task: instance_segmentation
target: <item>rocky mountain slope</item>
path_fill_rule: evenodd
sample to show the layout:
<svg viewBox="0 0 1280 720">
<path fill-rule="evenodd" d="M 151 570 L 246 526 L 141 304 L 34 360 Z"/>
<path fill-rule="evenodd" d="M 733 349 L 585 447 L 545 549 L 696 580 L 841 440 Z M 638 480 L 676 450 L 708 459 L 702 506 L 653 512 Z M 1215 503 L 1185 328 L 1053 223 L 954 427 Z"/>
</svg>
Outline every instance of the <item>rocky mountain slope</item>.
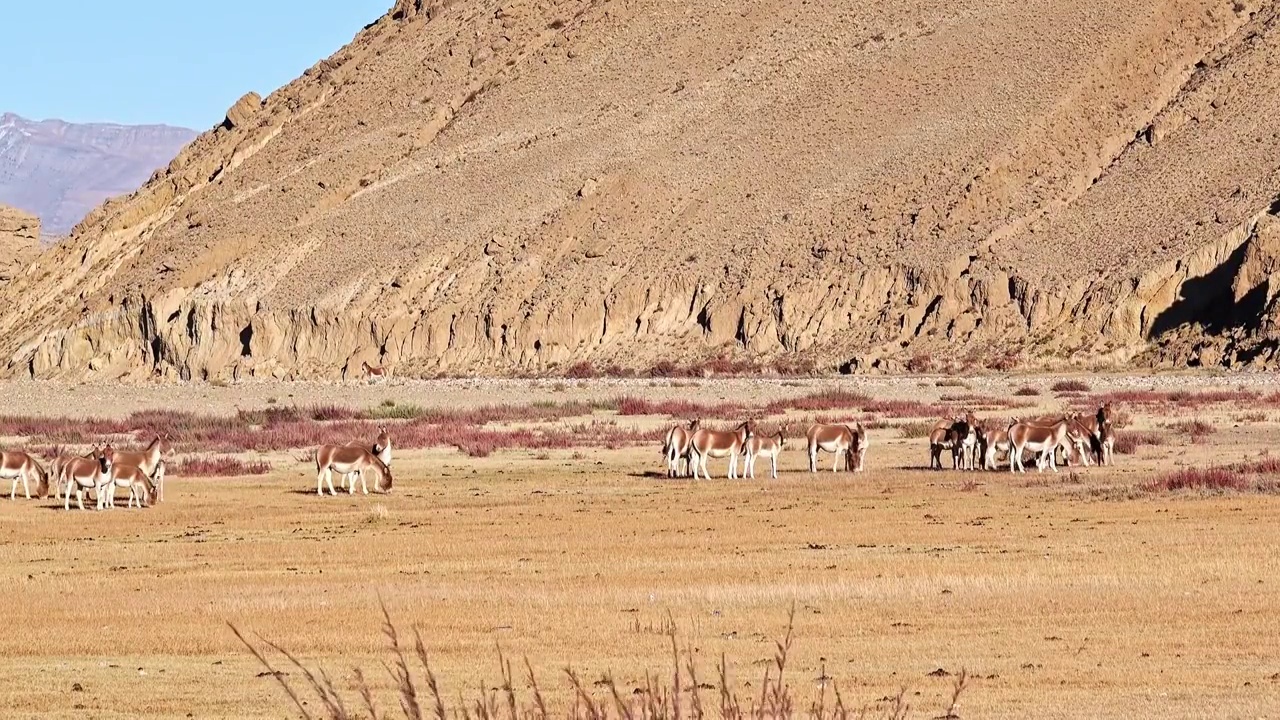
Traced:
<svg viewBox="0 0 1280 720">
<path fill-rule="evenodd" d="M 40 222 L 38 218 L 16 209 L 0 205 L 0 284 L 9 281 L 35 258 L 39 251 Z"/>
<path fill-rule="evenodd" d="M 41 217 L 46 233 L 64 236 L 85 214 L 108 198 L 134 191 L 158 169 L 170 162 L 182 147 L 197 135 L 194 131 L 166 126 L 128 126 L 112 124 L 71 124 L 59 120 L 31 121 L 11 113 L 0 114 L 0 201 L 22 208 Z"/>
<path fill-rule="evenodd" d="M 858 372 L 961 366 L 1275 364 L 1280 256 L 1280 29 L 1276 6 L 1241 0 L 1025 3 L 1012 0 L 702 3 L 655 0 L 402 0 L 346 47 L 266 99 L 248 95 L 136 194 L 99 206 L 74 234 L 1 290 L 0 345 L 9 373 L 38 376 L 340 377 L 367 360 L 401 374 L 559 372 L 580 361 L 644 370 L 661 362 L 696 363 L 722 356 L 772 364 Z"/>
</svg>

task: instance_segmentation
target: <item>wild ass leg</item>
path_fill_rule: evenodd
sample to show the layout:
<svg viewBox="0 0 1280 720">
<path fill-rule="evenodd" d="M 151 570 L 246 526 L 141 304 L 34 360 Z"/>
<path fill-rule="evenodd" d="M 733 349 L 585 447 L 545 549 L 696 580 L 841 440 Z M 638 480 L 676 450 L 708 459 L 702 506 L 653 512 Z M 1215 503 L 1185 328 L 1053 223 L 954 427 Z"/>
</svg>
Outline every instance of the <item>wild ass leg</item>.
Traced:
<svg viewBox="0 0 1280 720">
<path fill-rule="evenodd" d="M 771 475 L 772 479 L 777 479 L 777 459 L 778 455 L 776 452 L 771 455 Z"/>
</svg>

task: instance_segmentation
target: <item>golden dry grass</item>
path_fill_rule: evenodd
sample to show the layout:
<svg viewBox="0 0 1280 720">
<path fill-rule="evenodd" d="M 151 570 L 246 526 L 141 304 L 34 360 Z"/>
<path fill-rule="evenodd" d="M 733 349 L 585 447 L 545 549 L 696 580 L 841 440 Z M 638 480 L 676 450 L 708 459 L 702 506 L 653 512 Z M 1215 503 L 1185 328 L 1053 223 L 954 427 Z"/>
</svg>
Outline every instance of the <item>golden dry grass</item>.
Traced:
<svg viewBox="0 0 1280 720">
<path fill-rule="evenodd" d="M 644 685 L 644 671 L 669 672 L 669 639 L 662 634 L 669 613 L 700 664 L 700 680 L 714 684 L 714 664 L 726 652 L 733 682 L 757 686 L 793 602 L 798 613 L 788 681 L 803 701 L 812 694 L 823 667 L 852 705 L 875 704 L 905 684 L 917 717 L 936 716 L 951 681 L 928 673 L 966 668 L 978 677 L 962 699 L 961 717 L 1265 717 L 1279 713 L 1277 640 L 1280 498 L 1264 495 L 1142 496 L 1131 489 L 1177 462 L 1237 461 L 1276 441 L 1276 425 L 1223 421 L 1204 443 L 1142 447 L 1113 469 L 1038 475 L 930 473 L 922 444 L 890 428 L 874 432 L 867 474 L 808 476 L 801 450 L 784 450 L 780 480 L 688 482 L 660 478 L 656 448 L 500 453 L 479 460 L 439 449 L 398 455 L 395 494 L 318 499 L 312 470 L 282 454 L 272 476 L 168 481 L 165 504 L 146 511 L 64 512 L 50 501 L 0 501 L 0 577 L 11 601 L 0 648 L 4 717 L 79 718 L 294 717 L 288 702 L 226 627 L 228 621 L 323 665 L 350 689 L 352 665 L 362 666 L 386 709 L 395 708 L 378 598 L 403 628 L 420 627 L 449 698 L 499 684 L 495 647 L 514 658 L 527 656 L 553 701 L 569 697 L 562 667 L 570 664 L 591 682 L 609 670 L 625 692 Z M 1168 420 L 1134 416 L 1139 429 Z"/>
</svg>

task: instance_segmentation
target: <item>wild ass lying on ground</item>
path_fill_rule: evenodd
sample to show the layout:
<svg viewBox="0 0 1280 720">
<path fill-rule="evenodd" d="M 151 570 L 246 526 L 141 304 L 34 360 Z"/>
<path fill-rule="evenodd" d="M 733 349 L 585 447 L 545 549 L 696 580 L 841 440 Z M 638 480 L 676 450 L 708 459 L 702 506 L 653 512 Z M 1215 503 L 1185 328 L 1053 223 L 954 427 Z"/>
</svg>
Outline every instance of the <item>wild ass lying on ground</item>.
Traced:
<svg viewBox="0 0 1280 720">
<path fill-rule="evenodd" d="M 745 421 L 732 431 L 718 431 L 705 428 L 700 428 L 693 432 L 689 445 L 688 456 L 694 479 L 698 479 L 700 470 L 703 477 L 710 479 L 707 464 L 708 458 L 729 458 L 728 478 L 736 479 L 738 458 L 746 444 L 753 436 L 753 430 L 750 421 Z"/>
<path fill-rule="evenodd" d="M 33 479 L 36 483 L 37 497 L 45 496 L 48 489 L 49 482 L 47 473 L 37 460 L 25 452 L 0 452 L 0 479 L 7 479 L 12 480 L 10 499 L 15 499 L 18 483 L 22 483 L 26 499 L 31 499 L 30 484 Z"/>
<path fill-rule="evenodd" d="M 390 469 L 379 457 L 364 447 L 323 445 L 317 448 L 315 457 L 317 469 L 317 495 L 323 495 L 323 486 L 326 481 L 331 495 L 337 494 L 332 481 L 333 474 L 345 475 L 359 473 L 363 494 L 369 493 L 365 478 L 366 472 L 373 474 L 375 481 L 375 489 L 387 493 L 391 492 L 393 481 Z M 352 482 L 348 493 L 354 493 L 356 483 Z"/>
<path fill-rule="evenodd" d="M 678 424 L 669 429 L 666 435 L 662 449 L 662 453 L 666 461 L 668 477 L 687 477 L 691 469 L 689 461 L 689 447 L 692 436 L 699 429 L 700 419 L 695 418 L 686 425 Z"/>
<path fill-rule="evenodd" d="M 833 472 L 838 471 L 841 455 L 845 458 L 846 471 L 859 472 L 863 470 L 868 441 L 865 429 L 860 422 L 854 426 L 840 425 L 816 424 L 810 427 L 806 433 L 810 472 L 816 474 L 818 451 L 834 453 Z"/>
<path fill-rule="evenodd" d="M 745 476 L 754 479 L 754 467 L 757 459 L 761 456 L 769 457 L 771 464 L 771 478 L 775 479 L 778 477 L 777 468 L 778 457 L 784 445 L 784 436 L 780 430 L 775 436 L 771 437 L 754 436 L 748 440 L 744 448 L 745 462 Z"/>
</svg>

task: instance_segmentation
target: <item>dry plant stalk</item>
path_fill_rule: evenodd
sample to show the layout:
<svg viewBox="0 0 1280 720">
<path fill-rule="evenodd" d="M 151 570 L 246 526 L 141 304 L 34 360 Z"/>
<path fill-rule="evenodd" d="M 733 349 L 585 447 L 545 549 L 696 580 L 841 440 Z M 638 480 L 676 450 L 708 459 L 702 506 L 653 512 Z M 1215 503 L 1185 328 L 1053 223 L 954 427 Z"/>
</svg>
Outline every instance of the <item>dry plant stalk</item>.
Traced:
<svg viewBox="0 0 1280 720">
<path fill-rule="evenodd" d="M 415 629 L 413 654 L 425 679 L 430 698 L 420 695 L 410 657 L 384 603 L 384 634 L 389 641 L 391 660 L 384 665 L 395 684 L 402 716 L 408 720 L 420 720 L 429 716 L 437 720 L 547 720 L 552 716 L 527 657 L 524 661 L 531 699 L 522 701 L 515 686 L 511 664 L 499 648 L 497 652 L 502 681 L 500 688 L 486 691 L 482 682 L 470 702 L 461 691 L 454 706 L 446 704 L 421 635 Z M 603 687 L 608 698 L 598 698 L 570 666 L 564 669 L 573 700 L 558 713 L 569 720 L 610 720 L 610 704 L 618 720 L 705 720 L 695 655 L 690 648 L 681 649 L 675 627 L 671 621 L 672 672 L 669 685 L 661 684 L 657 675 L 646 673 L 644 692 L 623 693 L 608 672 L 597 685 Z M 361 669 L 354 667 L 352 678 L 361 709 L 356 714 L 349 710 L 340 690 L 324 669 L 311 670 L 284 648 L 258 635 L 259 642 L 283 656 L 303 676 L 304 682 L 294 682 L 273 666 L 269 658 L 230 622 L 232 632 L 280 687 L 303 719 L 354 720 L 360 719 L 387 720 L 390 716 L 378 712 L 374 693 Z M 766 666 L 759 693 L 745 710 L 730 681 L 727 658 L 722 654 L 718 667 L 720 716 L 725 720 L 791 720 L 797 716 L 795 700 L 785 676 L 794 635 L 795 609 L 793 604 L 783 639 L 775 641 L 774 661 Z M 809 703 L 806 715 L 812 720 L 847 720 L 851 717 L 837 684 L 832 682 L 833 705 L 827 707 L 827 678 L 824 662 L 816 699 Z M 969 686 L 970 676 L 962 669 L 953 681 L 950 700 L 940 720 L 958 720 L 959 699 Z M 904 686 L 883 709 L 881 717 L 891 720 L 907 720 L 911 711 Z M 304 698 L 308 691 L 319 699 L 320 716 L 314 713 Z M 681 703 L 681 693 L 688 693 L 688 707 Z M 870 717 L 865 709 L 856 718 Z"/>
</svg>

